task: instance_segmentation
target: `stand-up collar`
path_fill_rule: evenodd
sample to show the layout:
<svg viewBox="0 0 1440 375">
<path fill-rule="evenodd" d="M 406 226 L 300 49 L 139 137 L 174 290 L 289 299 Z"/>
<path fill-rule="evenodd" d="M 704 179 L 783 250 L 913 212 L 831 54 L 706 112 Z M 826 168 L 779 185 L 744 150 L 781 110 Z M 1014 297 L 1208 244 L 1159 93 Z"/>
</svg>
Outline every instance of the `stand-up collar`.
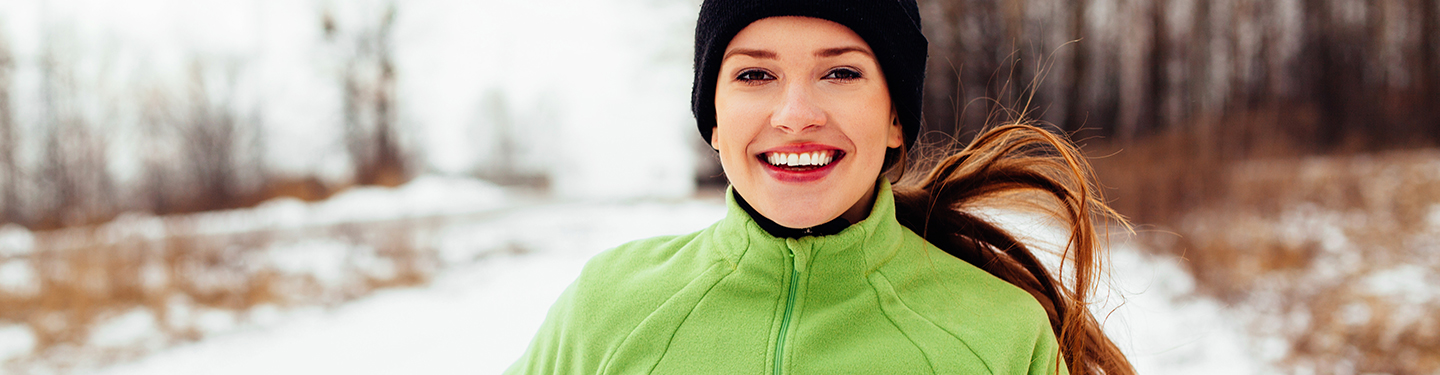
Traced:
<svg viewBox="0 0 1440 375">
<path fill-rule="evenodd" d="M 828 222 L 810 228 L 792 228 L 781 225 L 766 217 L 753 208 L 739 193 L 732 188 L 730 194 L 737 205 L 741 208 L 766 232 L 777 238 L 799 238 L 809 236 L 824 236 L 837 234 L 849 227 L 852 223 L 842 217 L 838 217 Z"/>
<path fill-rule="evenodd" d="M 717 225 L 715 233 L 717 243 L 722 244 L 720 251 L 734 264 L 738 264 L 747 251 L 755 250 L 766 251 L 792 251 L 795 256 L 807 259 L 818 259 L 834 253 L 853 250 L 865 252 L 866 268 L 867 273 L 892 257 L 899 246 L 905 229 L 896 220 L 892 188 L 887 179 L 882 177 L 877 180 L 878 187 L 870 213 L 864 220 L 847 226 L 833 234 L 804 236 L 793 238 L 778 237 L 768 231 L 742 206 L 732 188 L 728 189 L 726 196 L 728 210 L 725 218 Z"/>
</svg>

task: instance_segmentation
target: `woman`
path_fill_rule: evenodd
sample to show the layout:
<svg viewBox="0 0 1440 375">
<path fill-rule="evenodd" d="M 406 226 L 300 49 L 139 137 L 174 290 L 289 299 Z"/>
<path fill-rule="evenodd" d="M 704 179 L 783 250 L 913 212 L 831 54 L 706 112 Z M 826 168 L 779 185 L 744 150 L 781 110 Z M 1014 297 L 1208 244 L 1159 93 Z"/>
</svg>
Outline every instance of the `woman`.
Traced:
<svg viewBox="0 0 1440 375">
<path fill-rule="evenodd" d="M 507 371 L 516 374 L 750 374 L 919 373 L 974 374 L 1133 373 L 1127 361 L 1103 333 L 1083 302 L 1098 267 L 1094 222 L 1115 217 L 1091 190 L 1085 161 L 1068 142 L 1032 126 L 1016 124 L 990 129 L 960 152 L 937 161 L 928 176 L 894 187 L 882 173 L 900 170 L 918 131 L 926 46 L 914 0 L 710 0 L 703 3 L 697 27 L 693 108 L 702 134 L 718 152 L 730 186 L 727 217 L 698 233 L 634 241 L 596 256 L 554 306 L 526 354 Z M 1024 192 L 1041 192 L 1050 199 L 1041 201 L 1073 226 L 1061 283 L 1013 236 L 964 210 L 984 202 L 1033 202 Z"/>
</svg>

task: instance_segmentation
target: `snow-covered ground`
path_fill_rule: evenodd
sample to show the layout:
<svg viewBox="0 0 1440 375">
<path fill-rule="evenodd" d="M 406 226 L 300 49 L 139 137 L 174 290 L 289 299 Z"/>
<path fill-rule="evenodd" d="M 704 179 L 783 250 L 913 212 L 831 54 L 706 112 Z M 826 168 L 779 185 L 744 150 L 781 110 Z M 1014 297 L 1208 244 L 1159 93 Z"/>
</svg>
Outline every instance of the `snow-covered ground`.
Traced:
<svg viewBox="0 0 1440 375">
<path fill-rule="evenodd" d="M 96 374 L 302 374 L 325 373 L 368 374 L 422 373 L 427 374 L 487 374 L 500 372 L 522 353 L 554 299 L 576 276 L 587 259 L 602 250 L 635 238 L 697 231 L 725 214 L 721 200 L 714 197 L 706 199 L 596 203 L 539 200 L 486 215 L 460 216 L 435 238 L 442 252 L 467 253 L 423 287 L 386 290 L 330 309 L 315 307 L 284 311 L 268 310 L 234 329 L 191 343 L 164 349 L 139 359 L 95 370 Z M 1106 304 L 1098 308 L 1109 332 L 1143 374 L 1249 374 L 1265 372 L 1264 359 L 1255 353 L 1240 320 L 1213 301 L 1190 294 L 1194 283 L 1173 259 L 1143 255 L 1124 243 L 1118 244 L 1112 259 L 1114 281 Z M 130 327 L 146 327 L 142 319 L 134 319 Z"/>
<path fill-rule="evenodd" d="M 270 323 L 253 325 L 233 333 L 162 351 L 144 359 L 97 371 L 101 374 L 302 374 L 325 373 L 373 374 L 417 373 L 432 374 L 483 374 L 500 372 L 523 351 L 550 304 L 573 279 L 590 256 L 609 247 L 641 237 L 696 231 L 723 216 L 724 208 L 717 199 L 660 202 L 571 203 L 547 202 L 449 226 L 439 239 L 441 252 L 465 253 L 479 257 L 444 271 L 425 287 L 386 291 L 330 310 L 317 308 L 279 313 Z"/>
</svg>

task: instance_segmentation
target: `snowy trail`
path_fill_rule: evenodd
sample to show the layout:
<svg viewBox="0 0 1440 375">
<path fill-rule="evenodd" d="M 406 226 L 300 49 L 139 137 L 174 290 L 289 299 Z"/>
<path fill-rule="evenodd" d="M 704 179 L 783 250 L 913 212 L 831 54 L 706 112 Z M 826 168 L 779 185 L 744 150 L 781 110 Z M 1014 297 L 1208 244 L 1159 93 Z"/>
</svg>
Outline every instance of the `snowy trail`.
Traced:
<svg viewBox="0 0 1440 375">
<path fill-rule="evenodd" d="M 388 291 L 329 312 L 314 310 L 295 314 L 283 323 L 162 352 L 141 361 L 108 369 L 100 374 L 306 374 L 329 373 L 364 374 L 497 374 L 522 353 L 529 336 L 538 328 L 549 305 L 571 280 L 564 275 L 577 275 L 588 253 L 567 253 L 496 257 L 464 270 L 454 270 L 426 288 Z"/>
<path fill-rule="evenodd" d="M 522 354 L 552 302 L 579 273 L 586 260 L 598 252 L 632 239 L 697 231 L 722 216 L 725 208 L 716 202 L 687 202 L 671 203 L 603 204 L 550 204 L 521 209 L 481 222 L 455 225 L 441 240 L 441 253 L 471 254 L 478 248 L 492 249 L 476 262 L 447 270 L 425 287 L 384 291 L 330 310 L 315 308 L 269 314 L 250 328 L 161 351 L 136 361 L 102 369 L 96 374 L 183 374 L 187 375 L 344 373 L 349 374 L 498 374 Z M 522 254 L 505 253 L 506 248 L 526 251 Z"/>
<path fill-rule="evenodd" d="M 576 276 L 588 258 L 602 250 L 631 239 L 696 230 L 719 218 L 724 209 L 716 202 L 692 202 L 628 205 L 552 205 L 523 210 L 478 225 L 488 230 L 508 233 L 510 243 L 528 250 L 521 254 L 493 252 L 476 262 L 447 270 L 425 287 L 387 291 L 329 310 L 314 309 L 279 313 L 271 322 L 159 352 L 132 363 L 118 365 L 96 372 L 107 375 L 142 374 L 184 374 L 188 375 L 345 373 L 350 374 L 498 374 L 521 354 L 553 301 Z M 1119 246 L 1113 256 L 1113 291 L 1104 306 L 1098 308 L 1107 330 L 1143 374 L 1252 374 L 1266 372 L 1259 356 L 1246 349 L 1252 346 L 1231 313 L 1213 301 L 1190 294 L 1194 282 L 1173 259 L 1143 255 L 1127 246 Z M 452 246 L 473 246 L 475 236 L 458 235 Z M 458 230 L 453 233 L 472 233 L 477 230 Z"/>
</svg>

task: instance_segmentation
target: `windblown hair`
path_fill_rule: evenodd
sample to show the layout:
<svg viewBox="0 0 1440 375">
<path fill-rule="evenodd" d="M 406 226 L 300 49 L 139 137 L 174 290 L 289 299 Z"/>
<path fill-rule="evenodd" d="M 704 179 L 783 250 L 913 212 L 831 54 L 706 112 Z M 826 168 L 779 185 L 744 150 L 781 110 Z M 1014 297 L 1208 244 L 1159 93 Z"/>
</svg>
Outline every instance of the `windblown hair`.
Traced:
<svg viewBox="0 0 1440 375">
<path fill-rule="evenodd" d="M 1088 162 L 1079 149 L 1064 137 L 1024 121 L 988 128 L 963 149 L 934 161 L 928 173 L 918 178 L 903 179 L 893 187 L 898 221 L 946 252 L 1031 293 L 1045 309 L 1070 374 L 1134 374 L 1134 369 L 1116 345 L 1106 336 L 1086 305 L 1103 265 L 1104 242 L 1096 228 L 1113 224 L 1129 228 L 1129 223 L 1104 203 Z M 1058 269 L 1049 271 L 1031 248 L 999 226 L 968 209 L 994 206 L 998 203 L 1041 210 L 1068 225 L 1071 234 L 1060 257 Z M 887 159 L 886 170 L 904 172 L 907 150 L 895 148 Z"/>
</svg>

